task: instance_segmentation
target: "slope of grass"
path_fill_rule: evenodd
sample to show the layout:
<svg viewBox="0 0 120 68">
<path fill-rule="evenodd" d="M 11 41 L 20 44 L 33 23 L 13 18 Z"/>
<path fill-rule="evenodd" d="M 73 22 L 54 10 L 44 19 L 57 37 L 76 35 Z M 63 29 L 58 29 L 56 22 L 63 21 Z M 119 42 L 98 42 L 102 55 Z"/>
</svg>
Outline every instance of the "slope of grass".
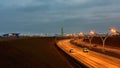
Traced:
<svg viewBox="0 0 120 68">
<path fill-rule="evenodd" d="M 66 60 L 64 56 L 60 54 L 56 48 L 55 49 L 54 42 L 54 38 L 52 37 L 45 37 L 47 38 L 41 37 L 42 38 L 38 37 L 35 37 L 31 38 L 24 38 L 13 40 L 5 41 L 1 41 L 0 44 L 0 67 L 3 68 L 71 68 L 71 67 L 70 63 Z"/>
</svg>

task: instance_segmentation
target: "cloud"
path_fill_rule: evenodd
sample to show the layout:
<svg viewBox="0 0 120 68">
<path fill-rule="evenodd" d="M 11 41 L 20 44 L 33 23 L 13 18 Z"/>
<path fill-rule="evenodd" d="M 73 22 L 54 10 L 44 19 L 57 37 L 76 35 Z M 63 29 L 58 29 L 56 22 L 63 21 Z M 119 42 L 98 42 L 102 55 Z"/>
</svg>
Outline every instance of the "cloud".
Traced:
<svg viewBox="0 0 120 68">
<path fill-rule="evenodd" d="M 109 25 L 116 25 L 120 24 L 119 22 L 120 14 L 120 7 L 117 6 L 120 6 L 120 1 L 118 0 L 99 0 L 95 1 L 97 0 L 0 0 L 0 24 L 4 25 L 0 27 L 1 29 L 7 27 L 13 27 L 22 31 L 23 30 L 22 28 L 26 29 L 26 31 L 32 31 L 39 30 L 44 31 L 44 30 L 41 29 L 46 28 L 43 26 L 45 26 L 49 29 L 47 30 L 45 30 L 47 32 L 51 27 L 55 27 L 50 31 L 54 31 L 58 32 L 59 27 L 57 27 L 63 23 L 64 23 L 67 30 L 66 31 L 72 32 L 81 30 L 86 31 L 91 28 L 95 26 L 98 26 L 95 28 L 100 28 L 97 30 L 101 30 L 99 29 L 104 25 L 100 25 L 101 24 L 103 24 L 108 27 Z M 19 27 L 16 27 L 16 25 L 19 25 Z M 6 23 L 8 25 L 6 26 L 5 25 Z M 12 30 L 14 28 L 10 29 Z M 30 28 L 33 27 L 35 28 Z M 102 30 L 104 29 L 103 27 Z M 100 24 L 98 25 L 96 24 Z M 114 24 L 113 23 L 114 21 Z"/>
</svg>

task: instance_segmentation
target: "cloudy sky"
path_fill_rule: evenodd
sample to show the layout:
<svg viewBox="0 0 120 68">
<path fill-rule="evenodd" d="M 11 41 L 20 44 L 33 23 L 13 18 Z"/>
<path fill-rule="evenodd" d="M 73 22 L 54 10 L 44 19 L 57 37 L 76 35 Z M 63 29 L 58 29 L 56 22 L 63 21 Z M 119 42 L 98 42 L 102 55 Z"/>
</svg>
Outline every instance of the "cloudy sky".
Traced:
<svg viewBox="0 0 120 68">
<path fill-rule="evenodd" d="M 107 32 L 109 27 L 112 26 L 114 26 L 120 29 L 120 0 L 0 0 L 0 30 L 1 34 L 3 32 L 7 33 L 10 32 L 19 32 L 23 33 L 27 32 L 36 33 L 60 33 L 60 29 L 63 24 L 64 28 L 65 33 L 71 33 L 78 32 L 82 31 L 87 33 L 90 29 L 94 29 L 97 32 Z"/>
</svg>

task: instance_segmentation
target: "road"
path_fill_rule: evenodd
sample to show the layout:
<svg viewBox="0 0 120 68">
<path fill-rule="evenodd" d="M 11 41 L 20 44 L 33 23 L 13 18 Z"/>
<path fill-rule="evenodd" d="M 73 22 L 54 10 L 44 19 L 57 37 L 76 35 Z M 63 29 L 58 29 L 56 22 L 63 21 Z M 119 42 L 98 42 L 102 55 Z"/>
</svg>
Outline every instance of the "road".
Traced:
<svg viewBox="0 0 120 68">
<path fill-rule="evenodd" d="M 118 48 L 115 47 L 105 46 L 104 50 L 112 52 L 120 55 L 120 48 L 116 47 Z M 73 41 L 75 42 L 73 43 L 81 44 L 85 46 L 90 47 L 90 43 L 87 43 L 83 41 L 81 40 L 83 39 L 78 39 Z M 103 49 L 102 45 L 95 44 L 91 44 L 92 46 L 91 47 L 94 48 L 101 49 L 102 50 Z M 98 45 L 95 47 L 93 45 L 94 45 Z"/>
<path fill-rule="evenodd" d="M 66 53 L 75 59 L 82 63 L 91 68 L 120 68 L 120 59 L 113 57 L 109 56 L 99 53 L 93 51 L 89 51 L 88 53 L 83 52 L 82 48 L 76 46 L 70 43 L 70 40 L 61 40 L 63 41 L 59 41 L 57 44 L 59 48 L 60 48 Z M 73 49 L 73 53 L 68 52 L 70 51 L 68 50 Z"/>
</svg>

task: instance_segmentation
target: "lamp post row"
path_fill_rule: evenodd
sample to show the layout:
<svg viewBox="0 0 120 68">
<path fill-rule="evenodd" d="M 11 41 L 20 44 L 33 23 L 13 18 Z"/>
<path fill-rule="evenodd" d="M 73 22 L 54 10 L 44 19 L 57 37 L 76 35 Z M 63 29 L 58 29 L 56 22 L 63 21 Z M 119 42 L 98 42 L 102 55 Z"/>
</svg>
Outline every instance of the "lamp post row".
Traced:
<svg viewBox="0 0 120 68">
<path fill-rule="evenodd" d="M 90 30 L 89 33 L 89 35 L 87 36 L 89 40 L 90 46 L 89 45 L 90 49 L 92 46 L 91 42 L 95 34 L 96 35 L 97 35 L 101 38 L 102 42 L 102 50 L 104 53 L 105 49 L 105 42 L 110 35 L 110 34 L 107 33 L 102 35 L 102 34 L 97 33 L 93 30 Z M 109 29 L 110 33 L 114 35 L 115 34 L 119 34 L 120 36 L 120 32 L 115 28 L 111 28 Z M 80 32 L 79 34 L 80 36 L 84 36 L 86 35 L 82 32 Z"/>
</svg>

